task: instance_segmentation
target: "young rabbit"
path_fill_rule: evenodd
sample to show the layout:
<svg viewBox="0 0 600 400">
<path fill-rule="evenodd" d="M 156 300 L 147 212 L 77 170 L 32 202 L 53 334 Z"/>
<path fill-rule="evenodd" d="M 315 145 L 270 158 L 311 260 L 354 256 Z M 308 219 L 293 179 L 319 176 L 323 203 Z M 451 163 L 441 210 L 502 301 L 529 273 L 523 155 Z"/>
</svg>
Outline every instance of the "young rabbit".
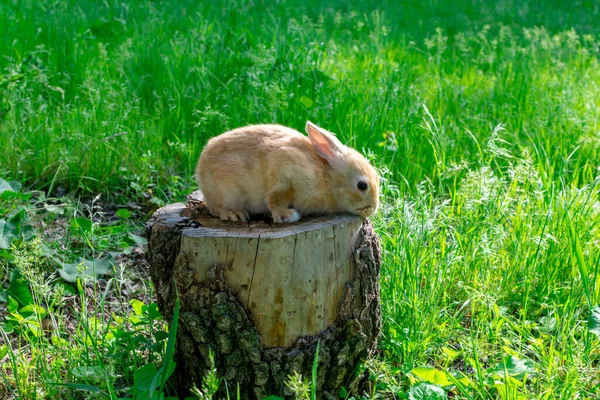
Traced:
<svg viewBox="0 0 600 400">
<path fill-rule="evenodd" d="M 270 213 L 274 222 L 297 222 L 303 215 L 336 212 L 348 212 L 364 218 L 377 211 L 380 179 L 376 171 L 362 155 L 341 143 L 333 134 L 308 121 L 306 125 L 307 137 L 293 129 L 278 125 L 253 125 L 232 130 L 209 140 L 201 154 L 196 169 L 196 178 L 205 198 L 206 204 L 211 214 L 224 220 L 239 221 L 249 221 L 249 215 Z"/>
</svg>

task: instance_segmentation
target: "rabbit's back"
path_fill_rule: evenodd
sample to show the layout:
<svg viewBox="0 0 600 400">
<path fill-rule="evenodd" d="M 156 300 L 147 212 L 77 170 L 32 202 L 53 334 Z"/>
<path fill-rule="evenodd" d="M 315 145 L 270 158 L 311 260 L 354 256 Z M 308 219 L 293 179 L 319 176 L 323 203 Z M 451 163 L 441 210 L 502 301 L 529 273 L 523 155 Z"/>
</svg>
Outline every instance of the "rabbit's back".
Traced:
<svg viewBox="0 0 600 400">
<path fill-rule="evenodd" d="M 292 164 L 305 163 L 298 158 L 306 157 L 304 146 L 311 147 L 306 137 L 293 129 L 277 125 L 255 125 L 232 130 L 209 140 L 200 157 L 196 171 L 196 178 L 209 206 L 217 204 L 229 209 L 244 209 L 253 215 L 268 212 L 266 197 L 270 186 L 288 169 L 292 169 Z M 276 163 L 282 163 L 281 167 L 272 167 Z"/>
</svg>

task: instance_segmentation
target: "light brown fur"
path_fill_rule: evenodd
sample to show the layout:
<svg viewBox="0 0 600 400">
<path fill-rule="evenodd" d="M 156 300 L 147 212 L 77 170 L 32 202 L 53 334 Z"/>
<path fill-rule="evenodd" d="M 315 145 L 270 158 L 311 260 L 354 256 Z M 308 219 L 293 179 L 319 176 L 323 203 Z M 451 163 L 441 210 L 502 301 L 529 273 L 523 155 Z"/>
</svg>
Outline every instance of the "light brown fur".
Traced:
<svg viewBox="0 0 600 400">
<path fill-rule="evenodd" d="M 248 221 L 249 214 L 271 213 L 274 222 L 295 222 L 301 215 L 337 212 L 350 212 L 365 217 L 377 210 L 378 200 L 379 178 L 375 170 L 358 152 L 343 145 L 328 132 L 308 123 L 307 130 L 311 135 L 311 139 L 292 129 L 278 125 L 253 125 L 232 130 L 209 140 L 200 157 L 196 170 L 197 180 L 204 194 L 208 208 L 213 215 L 223 219 Z M 366 181 L 369 187 L 367 191 L 360 191 L 355 187 L 359 179 Z M 317 151 L 333 152 L 334 156 L 327 159 Z"/>
</svg>

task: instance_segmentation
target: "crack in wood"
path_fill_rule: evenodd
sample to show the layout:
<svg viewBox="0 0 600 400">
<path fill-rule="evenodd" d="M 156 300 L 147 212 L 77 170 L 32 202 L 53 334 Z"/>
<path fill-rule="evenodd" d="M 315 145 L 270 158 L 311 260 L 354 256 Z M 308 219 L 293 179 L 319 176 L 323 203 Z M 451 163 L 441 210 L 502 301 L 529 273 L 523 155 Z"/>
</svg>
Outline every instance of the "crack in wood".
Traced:
<svg viewBox="0 0 600 400">
<path fill-rule="evenodd" d="M 336 243 L 336 226 L 332 224 L 333 232 L 333 248 L 334 260 L 335 276 L 336 282 L 335 289 L 340 288 L 339 276 L 338 269 L 338 262 L 337 262 L 339 255 L 336 253 L 338 253 L 338 249 Z M 336 315 L 338 312 L 340 307 L 341 301 L 336 305 Z M 343 289 L 342 287 L 340 299 L 343 295 Z M 334 294 L 337 295 L 337 293 Z"/>
<path fill-rule="evenodd" d="M 250 301 L 252 290 L 253 285 L 254 277 L 256 270 L 256 264 L 258 256 L 259 249 L 261 236 L 259 233 L 257 240 L 257 243 L 255 255 L 254 259 L 253 270 L 249 288 L 248 293 L 248 295 L 246 303 L 248 308 L 251 308 Z"/>
</svg>

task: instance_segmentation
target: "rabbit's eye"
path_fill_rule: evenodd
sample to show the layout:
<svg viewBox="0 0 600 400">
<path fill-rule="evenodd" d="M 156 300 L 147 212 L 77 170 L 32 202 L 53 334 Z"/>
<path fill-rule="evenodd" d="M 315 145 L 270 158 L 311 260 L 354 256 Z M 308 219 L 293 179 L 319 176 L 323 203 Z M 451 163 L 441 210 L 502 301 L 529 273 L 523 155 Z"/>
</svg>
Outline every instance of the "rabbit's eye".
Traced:
<svg viewBox="0 0 600 400">
<path fill-rule="evenodd" d="M 366 190 L 368 186 L 366 182 L 362 181 L 359 181 L 357 185 L 358 189 L 362 191 L 364 191 Z"/>
</svg>

